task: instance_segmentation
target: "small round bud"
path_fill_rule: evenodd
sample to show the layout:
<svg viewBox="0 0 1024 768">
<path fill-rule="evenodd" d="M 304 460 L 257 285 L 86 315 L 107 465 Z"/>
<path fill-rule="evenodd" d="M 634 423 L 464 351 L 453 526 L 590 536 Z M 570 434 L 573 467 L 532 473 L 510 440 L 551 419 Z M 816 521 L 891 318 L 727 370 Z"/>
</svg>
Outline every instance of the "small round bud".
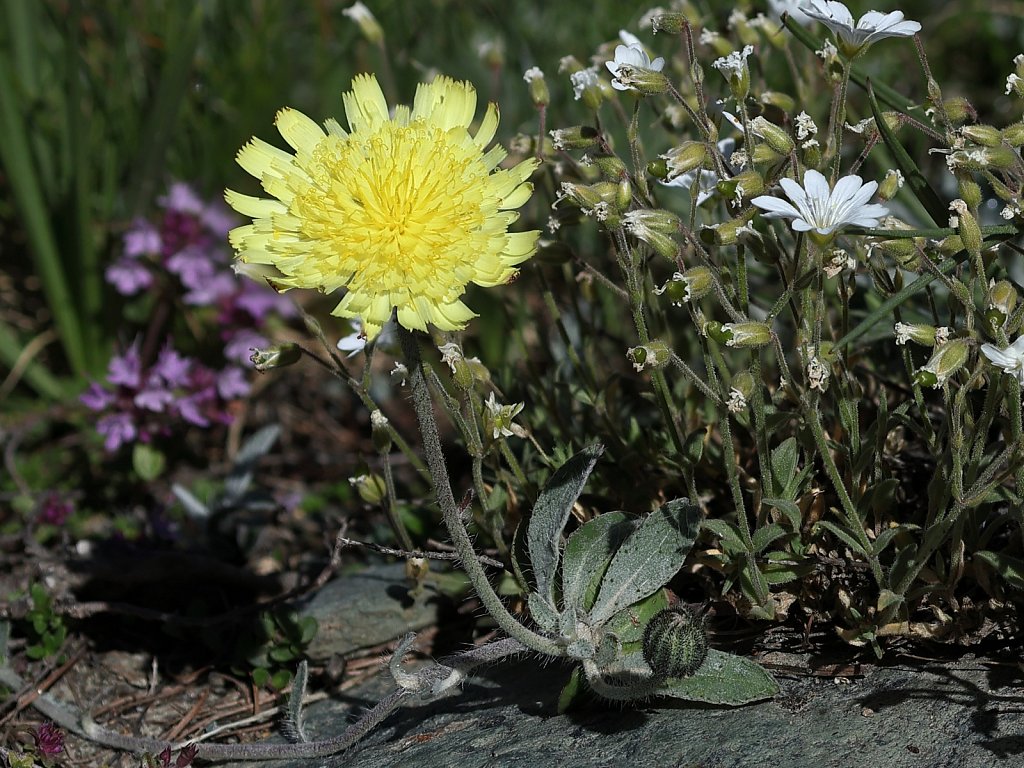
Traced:
<svg viewBox="0 0 1024 768">
<path fill-rule="evenodd" d="M 958 186 L 959 196 L 967 205 L 967 207 L 975 211 L 982 201 L 982 191 L 979 184 L 972 179 L 966 176 L 962 176 L 958 181 Z"/>
<path fill-rule="evenodd" d="M 702 621 L 690 609 L 683 606 L 677 606 L 659 612 L 650 619 L 645 629 L 642 642 L 643 658 L 657 677 L 688 677 L 696 673 L 707 657 L 708 647 L 706 630 Z"/>
<path fill-rule="evenodd" d="M 878 195 L 880 199 L 886 201 L 892 199 L 904 184 L 904 178 L 901 172 L 896 169 L 889 169 L 879 186 L 878 191 Z"/>
</svg>

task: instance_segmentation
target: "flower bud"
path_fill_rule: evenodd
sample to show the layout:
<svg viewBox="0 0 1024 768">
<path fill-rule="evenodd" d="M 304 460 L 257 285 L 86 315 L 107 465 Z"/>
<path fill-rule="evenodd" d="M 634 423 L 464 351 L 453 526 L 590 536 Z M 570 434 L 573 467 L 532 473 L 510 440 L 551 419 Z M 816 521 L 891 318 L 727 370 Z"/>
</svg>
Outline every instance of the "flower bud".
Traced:
<svg viewBox="0 0 1024 768">
<path fill-rule="evenodd" d="M 550 93 L 544 77 L 544 72 L 537 67 L 532 67 L 524 72 L 524 80 L 528 85 L 531 99 L 535 107 L 546 107 L 550 102 Z"/>
<path fill-rule="evenodd" d="M 964 138 L 976 144 L 988 147 L 992 147 L 999 146 L 1002 142 L 1002 135 L 1000 130 L 991 125 L 977 124 L 963 126 L 960 130 Z"/>
<path fill-rule="evenodd" d="M 878 195 L 881 200 L 886 201 L 892 199 L 904 184 L 904 178 L 901 172 L 896 169 L 889 169 L 879 186 L 878 191 Z"/>
<path fill-rule="evenodd" d="M 628 171 L 625 165 L 621 159 L 614 155 L 600 154 L 602 155 L 587 155 L 581 159 L 581 163 L 585 165 L 594 165 L 600 172 L 602 177 L 606 180 L 620 182 L 628 179 Z"/>
<path fill-rule="evenodd" d="M 627 357 L 632 363 L 635 370 L 640 372 L 647 368 L 661 368 L 668 364 L 671 358 L 671 352 L 665 343 L 659 339 L 655 339 L 644 345 L 631 348 L 627 350 Z"/>
<path fill-rule="evenodd" d="M 713 277 L 709 268 L 704 266 L 696 266 L 681 272 L 674 273 L 673 277 L 660 288 L 654 290 L 656 295 L 667 295 L 674 306 L 680 306 L 684 303 L 698 300 L 709 293 L 713 286 Z"/>
<path fill-rule="evenodd" d="M 714 226 L 702 227 L 700 234 L 701 241 L 708 245 L 722 246 L 735 244 L 739 238 L 740 230 L 748 226 L 756 211 L 752 210 L 747 213 Z"/>
<path fill-rule="evenodd" d="M 957 229 L 966 250 L 973 256 L 980 256 L 982 241 L 982 234 L 976 219 L 970 211 L 967 204 L 964 200 L 958 199 L 951 202 L 949 208 L 957 214 Z"/>
<path fill-rule="evenodd" d="M 755 165 L 766 166 L 772 166 L 784 157 L 767 144 L 762 142 L 755 145 L 750 153 L 751 160 Z"/>
<path fill-rule="evenodd" d="M 752 396 L 755 386 L 755 382 L 749 368 L 736 374 L 733 378 L 730 385 L 732 389 L 737 390 L 747 401 Z"/>
<path fill-rule="evenodd" d="M 958 186 L 959 196 L 967 205 L 969 209 L 976 210 L 982 201 L 982 191 L 979 184 L 972 179 L 966 176 L 961 176 L 958 180 Z"/>
<path fill-rule="evenodd" d="M 810 168 L 819 169 L 822 163 L 823 157 L 820 145 L 816 140 L 810 140 L 802 144 L 802 158 L 805 165 Z"/>
<path fill-rule="evenodd" d="M 356 489 L 359 496 L 366 502 L 370 504 L 379 504 L 386 496 L 386 486 L 384 480 L 379 475 L 373 474 L 366 474 L 349 478 L 349 483 Z"/>
<path fill-rule="evenodd" d="M 728 337 L 725 342 L 726 346 L 733 347 L 753 348 L 765 346 L 771 342 L 771 327 L 765 323 L 748 321 L 737 323 L 727 323 L 722 325 L 722 332 Z"/>
<path fill-rule="evenodd" d="M 388 429 L 389 421 L 379 409 L 374 409 L 370 415 L 372 440 L 376 449 L 380 454 L 385 455 L 390 452 L 392 445 L 392 438 L 391 431 Z"/>
<path fill-rule="evenodd" d="M 765 190 L 764 178 L 756 170 L 747 170 L 730 178 L 719 181 L 716 185 L 717 190 L 725 199 L 747 199 L 762 194 Z M 757 145 L 761 147 L 766 145 Z"/>
<path fill-rule="evenodd" d="M 671 180 L 678 176 L 700 168 L 704 163 L 707 157 L 707 148 L 704 142 L 696 141 L 686 141 L 670 150 L 665 154 L 659 157 L 665 161 L 667 168 L 667 180 Z"/>
<path fill-rule="evenodd" d="M 671 35 L 680 34 L 687 25 L 687 20 L 685 15 L 681 13 L 666 12 L 654 16 L 651 20 L 653 33 L 664 32 Z"/>
<path fill-rule="evenodd" d="M 644 659 L 656 677 L 687 677 L 696 673 L 708 655 L 707 634 L 702 620 L 688 608 L 680 605 L 660 611 L 650 619 L 643 634 L 642 651 Z"/>
<path fill-rule="evenodd" d="M 1009 125 L 1001 131 L 1001 139 L 1010 146 L 1015 148 L 1024 145 L 1024 123 L 1020 122 Z"/>
<path fill-rule="evenodd" d="M 761 116 L 757 116 L 751 121 L 750 126 L 755 135 L 761 138 L 773 150 L 780 155 L 785 156 L 792 152 L 795 147 L 794 141 L 784 129 Z"/>
<path fill-rule="evenodd" d="M 1006 280 L 1001 280 L 990 285 L 988 293 L 988 306 L 1001 312 L 1005 317 L 1009 317 L 1013 312 L 1017 303 L 1018 295 L 1016 290 L 1012 283 Z"/>
<path fill-rule="evenodd" d="M 936 346 L 937 338 L 941 338 L 943 343 L 948 340 L 948 328 L 943 328 L 941 336 L 936 327 L 928 324 L 912 324 L 897 322 L 894 327 L 896 339 L 896 344 L 902 346 L 911 341 L 919 345 L 931 347 Z"/>
<path fill-rule="evenodd" d="M 265 350 L 254 349 L 249 359 L 257 371 L 262 372 L 273 369 L 287 367 L 296 363 L 301 358 L 302 350 L 296 343 L 286 342 L 269 348 Z"/>
<path fill-rule="evenodd" d="M 361 2 L 355 2 L 351 7 L 343 9 L 342 13 L 356 22 L 365 39 L 373 45 L 382 45 L 384 38 L 384 33 L 381 26 L 367 6 Z"/>
<path fill-rule="evenodd" d="M 794 98 L 788 94 L 776 91 L 766 91 L 761 94 L 760 99 L 761 103 L 773 107 L 784 113 L 789 114 L 796 108 L 796 102 Z"/>
<path fill-rule="evenodd" d="M 945 112 L 951 122 L 956 123 L 962 123 L 976 118 L 976 112 L 967 99 L 963 97 L 954 97 L 943 101 L 943 107 Z"/>
<path fill-rule="evenodd" d="M 598 145 L 600 141 L 600 133 L 594 128 L 590 126 L 574 126 L 569 128 L 549 130 L 555 150 L 588 149 Z"/>
<path fill-rule="evenodd" d="M 935 389 L 944 385 L 948 379 L 966 364 L 969 352 L 969 343 L 966 339 L 958 338 L 950 341 L 936 348 L 932 356 L 927 363 L 915 372 L 914 379 L 919 386 L 930 386 Z"/>
<path fill-rule="evenodd" d="M 999 170 L 1011 168 L 1020 161 L 1020 156 L 1010 147 L 1002 145 L 994 147 L 981 147 L 954 151 L 947 159 L 947 164 L 953 172 L 959 170 L 980 171 L 995 169 Z"/>
</svg>

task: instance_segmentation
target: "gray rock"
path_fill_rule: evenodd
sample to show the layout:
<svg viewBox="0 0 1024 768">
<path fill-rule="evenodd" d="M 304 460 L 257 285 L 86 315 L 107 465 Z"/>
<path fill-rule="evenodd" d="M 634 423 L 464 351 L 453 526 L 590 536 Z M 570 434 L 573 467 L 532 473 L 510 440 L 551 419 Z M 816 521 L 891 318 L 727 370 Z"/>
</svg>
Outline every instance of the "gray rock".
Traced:
<svg viewBox="0 0 1024 768">
<path fill-rule="evenodd" d="M 591 701 L 569 715 L 555 715 L 555 701 L 570 666 L 522 659 L 474 677 L 459 698 L 447 699 L 422 708 L 400 710 L 360 744 L 344 754 L 317 760 L 282 761 L 263 765 L 281 768 L 308 768 L 313 765 L 361 768 L 412 766 L 419 768 L 600 768 L 630 766 L 649 768 L 858 768 L 974 768 L 1021 765 L 1024 760 L 1024 691 L 1020 674 L 975 660 L 948 665 L 871 667 L 863 678 L 841 681 L 803 676 L 779 677 L 783 692 L 774 700 L 732 710 L 665 701 L 622 707 Z M 352 716 L 391 689 L 383 676 L 360 691 L 356 700 L 322 702 L 310 708 L 306 724 L 311 737 L 324 738 L 341 732 Z"/>
<path fill-rule="evenodd" d="M 421 594 L 414 598 L 410 596 L 403 563 L 383 564 L 377 563 L 364 570 L 329 582 L 304 605 L 299 607 L 299 616 L 312 616 L 318 621 L 318 631 L 307 651 L 307 656 L 314 662 L 327 660 L 336 655 L 344 656 L 391 641 L 409 632 L 436 624 L 439 618 L 439 606 L 445 600 L 428 584 Z"/>
</svg>

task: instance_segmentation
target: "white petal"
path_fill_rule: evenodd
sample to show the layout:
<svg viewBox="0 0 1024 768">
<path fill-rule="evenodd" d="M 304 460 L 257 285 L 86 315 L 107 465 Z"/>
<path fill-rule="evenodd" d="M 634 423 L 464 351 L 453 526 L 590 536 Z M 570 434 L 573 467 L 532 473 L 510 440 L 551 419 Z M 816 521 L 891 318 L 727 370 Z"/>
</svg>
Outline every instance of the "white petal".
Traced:
<svg viewBox="0 0 1024 768">
<path fill-rule="evenodd" d="M 761 214 L 767 218 L 789 217 L 799 218 L 803 215 L 799 210 L 790 203 L 775 197 L 766 195 L 757 197 L 751 200 L 751 204 L 768 212 Z"/>
<path fill-rule="evenodd" d="M 805 173 L 803 181 L 803 187 L 806 191 L 806 198 L 815 199 L 825 201 L 829 199 L 831 193 L 828 182 L 824 176 L 816 170 L 812 169 L 808 169 Z M 789 194 L 788 188 L 786 193 Z"/>
</svg>

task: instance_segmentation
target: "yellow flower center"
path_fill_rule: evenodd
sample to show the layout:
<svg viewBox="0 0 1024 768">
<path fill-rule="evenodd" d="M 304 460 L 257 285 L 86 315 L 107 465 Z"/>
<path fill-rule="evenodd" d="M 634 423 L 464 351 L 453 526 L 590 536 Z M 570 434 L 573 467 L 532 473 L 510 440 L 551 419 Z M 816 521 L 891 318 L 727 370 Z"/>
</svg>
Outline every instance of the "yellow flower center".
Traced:
<svg viewBox="0 0 1024 768">
<path fill-rule="evenodd" d="M 479 236 L 485 217 L 479 194 L 470 194 L 486 179 L 487 171 L 476 148 L 451 141 L 444 131 L 421 120 L 405 126 L 385 122 L 366 141 L 330 136 L 321 141 L 306 169 L 315 182 L 295 198 L 294 211 L 302 220 L 301 233 L 310 239 L 329 242 L 340 272 L 353 275 L 350 290 L 388 291 L 399 304 L 413 282 L 431 298 L 451 301 L 461 294 L 465 281 L 465 260 L 475 254 L 465 246 Z"/>
</svg>

